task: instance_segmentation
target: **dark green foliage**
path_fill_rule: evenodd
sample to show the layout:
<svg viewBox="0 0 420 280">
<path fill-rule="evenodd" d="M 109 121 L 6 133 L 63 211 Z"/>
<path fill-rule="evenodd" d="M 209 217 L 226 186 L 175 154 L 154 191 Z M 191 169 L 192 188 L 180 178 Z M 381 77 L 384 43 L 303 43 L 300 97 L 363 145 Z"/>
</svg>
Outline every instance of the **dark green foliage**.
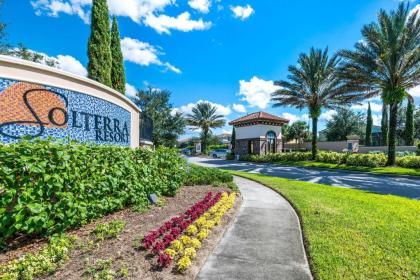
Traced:
<svg viewBox="0 0 420 280">
<path fill-rule="evenodd" d="M 302 121 L 296 121 L 288 127 L 286 136 L 287 140 L 295 140 L 300 143 L 303 141 L 307 141 L 309 138 L 309 128 L 306 122 Z"/>
<path fill-rule="evenodd" d="M 414 136 L 417 141 L 420 140 L 420 108 L 416 108 L 414 115 L 414 121 L 415 133 L 414 131 L 415 136 Z"/>
<path fill-rule="evenodd" d="M 187 123 L 196 129 L 201 129 L 201 136 L 202 152 L 206 153 L 208 147 L 208 141 L 211 134 L 211 128 L 217 128 L 221 127 L 225 125 L 225 121 L 224 116 L 216 113 L 217 108 L 211 104 L 207 102 L 202 102 L 197 104 L 196 104 L 194 108 L 192 109 L 192 113 L 187 115 Z"/>
<path fill-rule="evenodd" d="M 8 46 L 6 40 L 6 24 L 2 22 L 0 22 L 0 54 L 8 53 L 7 52 Z M 2 7 L 3 3 L 3 0 L 0 0 L 0 12 Z M 1 16 L 0 19 L 1 21 Z"/>
<path fill-rule="evenodd" d="M 365 135 L 366 135 L 365 145 L 367 146 L 371 146 L 372 144 L 372 130 L 373 122 L 371 109 L 370 102 L 368 104 L 367 118 L 366 127 L 366 131 Z"/>
<path fill-rule="evenodd" d="M 409 4 L 400 3 L 397 10 L 389 12 L 382 10 L 378 13 L 378 21 L 365 25 L 362 29 L 363 40 L 355 44 L 355 50 L 344 50 L 339 53 L 343 61 L 339 68 L 345 91 L 349 93 L 361 93 L 360 98 L 369 98 L 380 95 L 384 103 L 390 106 L 388 140 L 388 160 L 387 165 L 394 165 L 396 158 L 396 142 L 398 106 L 405 98 L 409 97 L 407 90 L 418 85 L 420 78 L 420 59 L 419 50 L 420 24 L 418 12 L 410 13 Z"/>
<path fill-rule="evenodd" d="M 30 50 L 21 43 L 19 43 L 17 47 L 12 49 L 8 49 L 6 53 L 7 55 L 34 62 L 39 63 L 43 63 L 43 62 L 47 65 L 51 67 L 57 67 L 58 63 L 56 59 L 48 58 L 44 55 Z"/>
<path fill-rule="evenodd" d="M 236 143 L 236 134 L 235 127 L 232 128 L 231 143 L 231 148 L 233 154 L 235 149 Z"/>
<path fill-rule="evenodd" d="M 232 187 L 233 177 L 231 174 L 226 171 L 220 169 L 204 167 L 195 165 L 189 165 L 187 171 L 187 175 L 185 178 L 184 184 L 189 186 L 196 185 L 212 185 L 219 186 L 225 184 L 229 187 Z"/>
<path fill-rule="evenodd" d="M 348 135 L 354 135 L 363 136 L 364 118 L 363 113 L 355 112 L 348 108 L 342 108 L 337 110 L 337 114 L 335 114 L 331 120 L 327 121 L 326 128 L 326 136 L 328 141 L 346 141 Z"/>
<path fill-rule="evenodd" d="M 177 112 L 175 114 L 171 114 L 174 106 L 169 102 L 171 93 L 167 90 L 160 90 L 149 88 L 146 90 L 139 90 L 134 101 L 137 106 L 139 106 L 143 113 L 152 120 L 153 126 L 153 141 L 156 146 L 161 146 L 174 147 L 177 143 L 178 136 L 184 133 L 186 123 L 181 113 Z"/>
<path fill-rule="evenodd" d="M 101 83 L 107 86 L 112 86 L 111 77 L 112 61 L 110 43 L 111 45 L 111 41 L 109 27 L 110 27 L 108 7 L 106 0 L 93 0 L 91 14 L 91 32 L 88 44 L 88 56 L 89 60 L 88 65 L 88 77 Z"/>
<path fill-rule="evenodd" d="M 381 153 L 375 154 L 367 154 L 327 152 L 318 152 L 316 160 L 318 162 L 340 164 L 346 164 L 349 166 L 355 166 L 376 167 L 385 166 L 387 160 L 387 156 Z M 241 156 L 240 160 L 265 163 L 266 162 L 285 162 L 308 161 L 311 157 L 311 152 L 293 152 L 291 153 L 284 153 L 261 155 L 251 155 Z M 420 168 L 420 156 L 403 156 L 397 158 L 397 165 L 403 167 L 416 168 Z"/>
<path fill-rule="evenodd" d="M 328 47 L 324 50 L 311 48 L 309 54 L 302 53 L 299 57 L 298 62 L 298 66 L 293 65 L 288 67 L 289 72 L 288 81 L 282 80 L 274 83 L 281 88 L 274 93 L 272 99 L 275 107 L 282 106 L 293 106 L 299 109 L 307 108 L 312 119 L 312 159 L 316 159 L 317 149 L 317 125 L 319 117 L 323 108 L 330 109 L 336 109 L 344 105 L 357 96 L 350 94 L 342 94 L 341 81 L 337 74 L 337 68 L 338 60 L 336 56 L 328 58 Z"/>
<path fill-rule="evenodd" d="M 120 35 L 117 20 L 115 16 L 113 18 L 111 32 L 111 46 L 112 64 L 111 75 L 112 87 L 117 91 L 125 95 L 125 74 L 123 56 L 121 49 L 120 40 Z"/>
<path fill-rule="evenodd" d="M 388 145 L 388 124 L 389 126 L 388 119 L 388 105 L 384 103 L 383 104 L 382 110 L 381 129 L 381 145 L 385 146 Z"/>
<path fill-rule="evenodd" d="M 209 145 L 208 147 L 208 151 L 210 151 L 218 149 L 228 149 L 228 144 L 218 144 L 214 145 Z"/>
<path fill-rule="evenodd" d="M 174 195 L 184 179 L 184 160 L 180 158 L 175 150 L 160 147 L 156 150 L 139 148 L 135 150 L 128 148 L 113 146 L 92 145 L 71 143 L 67 144 L 53 142 L 46 140 L 36 140 L 32 142 L 21 142 L 17 144 L 0 145 L 0 190 L 1 194 L 0 203 L 0 243 L 17 234 L 49 234 L 62 231 L 68 228 L 79 226 L 101 216 L 129 205 L 144 205 L 148 203 L 147 194 L 154 193 L 168 195 Z"/>
<path fill-rule="evenodd" d="M 406 114 L 405 131 L 405 144 L 410 146 L 414 145 L 414 106 L 410 100 L 409 100 L 407 104 Z"/>
</svg>

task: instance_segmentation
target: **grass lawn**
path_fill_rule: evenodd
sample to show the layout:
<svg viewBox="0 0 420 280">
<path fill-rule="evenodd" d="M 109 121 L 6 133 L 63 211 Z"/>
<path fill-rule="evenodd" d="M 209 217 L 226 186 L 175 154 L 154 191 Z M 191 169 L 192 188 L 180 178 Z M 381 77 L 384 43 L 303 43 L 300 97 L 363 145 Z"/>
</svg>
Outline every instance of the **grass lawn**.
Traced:
<svg viewBox="0 0 420 280">
<path fill-rule="evenodd" d="M 259 182 L 276 190 L 289 200 L 299 212 L 303 226 L 304 235 L 309 244 L 308 247 L 313 269 L 316 279 L 420 279 L 420 201 L 389 195 L 380 195 L 357 190 L 310 183 L 250 173 L 232 171 L 233 174 L 245 177 Z"/>
<path fill-rule="evenodd" d="M 276 162 L 276 164 L 294 166 L 312 167 L 319 168 L 335 169 L 355 171 L 369 172 L 373 173 L 382 174 L 407 175 L 416 176 L 420 176 L 420 169 L 411 168 L 395 167 L 359 167 L 355 166 L 341 165 L 329 163 L 316 162 L 308 161 L 287 161 L 285 162 Z"/>
</svg>

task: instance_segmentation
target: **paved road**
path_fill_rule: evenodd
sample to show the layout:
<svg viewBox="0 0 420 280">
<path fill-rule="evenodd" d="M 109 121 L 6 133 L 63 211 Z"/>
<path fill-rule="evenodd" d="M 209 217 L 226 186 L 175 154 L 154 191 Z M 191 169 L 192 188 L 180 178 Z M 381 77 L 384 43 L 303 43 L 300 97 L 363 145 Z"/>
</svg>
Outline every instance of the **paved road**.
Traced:
<svg viewBox="0 0 420 280">
<path fill-rule="evenodd" d="M 303 245 L 301 232 L 298 218 L 294 210 L 286 200 L 274 191 L 258 183 L 242 178 L 235 177 L 235 182 L 238 186 L 244 199 L 235 221 L 222 238 L 202 268 L 197 278 L 203 280 L 223 280 L 238 279 L 245 280 L 280 279 L 284 280 L 291 279 L 308 280 L 312 278 Z"/>
<path fill-rule="evenodd" d="M 187 161 L 211 167 L 227 168 L 226 169 L 256 173 L 316 183 L 353 188 L 383 194 L 391 194 L 416 199 L 420 199 L 420 178 L 404 176 L 375 175 L 369 173 L 332 170 L 297 167 L 283 166 L 271 164 L 266 164 L 224 160 L 220 159 L 213 159 L 193 157 L 189 157 Z"/>
</svg>

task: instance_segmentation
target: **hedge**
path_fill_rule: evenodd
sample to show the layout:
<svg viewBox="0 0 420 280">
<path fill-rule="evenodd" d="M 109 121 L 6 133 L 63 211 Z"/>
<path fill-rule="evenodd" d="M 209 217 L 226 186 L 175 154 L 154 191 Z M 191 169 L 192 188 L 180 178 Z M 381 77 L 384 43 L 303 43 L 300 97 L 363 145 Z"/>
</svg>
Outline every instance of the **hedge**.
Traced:
<svg viewBox="0 0 420 280">
<path fill-rule="evenodd" d="M 8 145 L 0 144 L 0 245 L 4 243 L 7 239 L 18 235 L 41 234 L 51 234 L 55 232 L 60 232 L 68 228 L 82 225 L 96 218 L 129 205 L 136 205 L 147 204 L 147 194 L 154 193 L 168 195 L 174 195 L 183 182 L 185 175 L 185 161 L 177 155 L 175 150 L 160 147 L 156 150 L 139 148 L 135 150 L 123 147 L 85 144 L 53 142 L 48 140 L 36 140 L 32 142 L 26 141 Z"/>
<path fill-rule="evenodd" d="M 336 164 L 345 164 L 350 166 L 373 167 L 381 167 L 386 165 L 387 157 L 384 153 L 366 154 L 327 152 L 321 152 L 320 150 L 315 161 L 320 162 Z M 311 160 L 311 152 L 293 152 L 291 153 L 284 153 L 260 155 L 249 155 L 241 156 L 240 160 L 259 162 L 282 162 L 305 161 Z M 420 168 L 420 156 L 402 156 L 397 158 L 396 162 L 397 166 L 409 168 Z"/>
<path fill-rule="evenodd" d="M 190 186 L 197 185 L 219 185 L 225 183 L 229 183 L 233 182 L 233 176 L 226 171 L 220 169 L 198 166 L 193 164 L 188 166 L 186 174 L 187 174 L 184 181 L 184 185 Z"/>
</svg>

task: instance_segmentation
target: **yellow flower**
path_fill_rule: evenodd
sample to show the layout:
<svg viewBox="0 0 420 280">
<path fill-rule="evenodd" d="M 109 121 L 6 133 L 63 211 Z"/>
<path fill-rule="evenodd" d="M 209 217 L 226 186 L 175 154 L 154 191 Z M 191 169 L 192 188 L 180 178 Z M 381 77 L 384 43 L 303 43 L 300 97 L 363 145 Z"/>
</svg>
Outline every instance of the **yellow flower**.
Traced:
<svg viewBox="0 0 420 280">
<path fill-rule="evenodd" d="M 187 234 L 192 236 L 196 234 L 198 230 L 196 226 L 192 225 L 191 226 L 190 224 L 186 230 Z"/>
<path fill-rule="evenodd" d="M 198 227 L 199 227 L 203 226 L 206 222 L 206 218 L 205 216 L 207 213 L 206 213 L 195 221 L 195 225 Z"/>
<path fill-rule="evenodd" d="M 196 248 L 197 249 L 201 247 L 201 242 L 196 238 L 192 238 L 190 243 L 192 247 Z"/>
<path fill-rule="evenodd" d="M 188 245 L 189 244 L 191 239 L 189 239 L 191 238 L 185 235 L 182 235 L 179 239 L 184 245 Z"/>
<path fill-rule="evenodd" d="M 177 255 L 177 253 L 174 249 L 168 248 L 165 250 L 166 251 L 164 252 L 173 258 Z"/>
<path fill-rule="evenodd" d="M 209 232 L 210 231 L 206 229 L 202 229 L 197 235 L 197 237 L 199 240 L 203 240 L 204 239 L 208 236 Z"/>
<path fill-rule="evenodd" d="M 176 251 L 177 252 L 181 252 L 183 249 L 183 245 L 179 240 L 175 240 L 171 242 L 171 244 L 170 248 Z"/>
<path fill-rule="evenodd" d="M 184 256 L 186 256 L 191 259 L 195 258 L 196 256 L 196 250 L 194 248 L 190 247 L 188 248 L 186 248 L 184 252 Z"/>
<path fill-rule="evenodd" d="M 191 267 L 191 261 L 189 257 L 185 256 L 184 256 L 180 258 L 177 264 L 178 268 L 178 269 L 180 272 L 184 272 L 190 265 Z"/>
</svg>

